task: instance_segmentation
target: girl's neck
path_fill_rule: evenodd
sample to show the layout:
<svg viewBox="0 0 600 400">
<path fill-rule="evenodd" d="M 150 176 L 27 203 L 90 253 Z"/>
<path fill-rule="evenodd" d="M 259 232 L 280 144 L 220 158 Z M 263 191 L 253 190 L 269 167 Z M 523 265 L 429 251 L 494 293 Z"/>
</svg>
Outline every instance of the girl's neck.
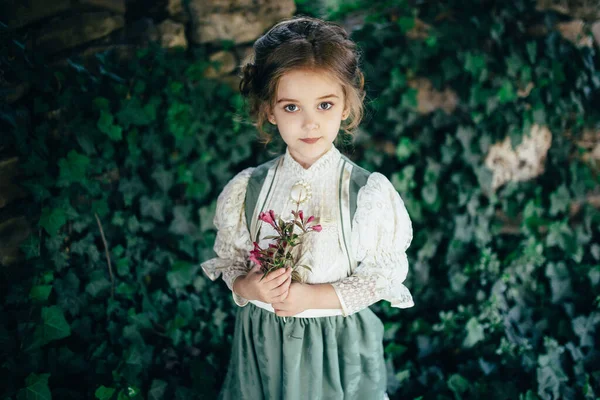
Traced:
<svg viewBox="0 0 600 400">
<path fill-rule="evenodd" d="M 319 155 L 315 157 L 312 158 L 308 157 L 303 157 L 297 154 L 292 150 L 288 148 L 289 153 L 292 158 L 300 165 L 306 170 L 307 169 L 308 169 L 324 155 L 333 148 L 333 144 L 329 144 L 331 145 L 326 149 Z"/>
</svg>

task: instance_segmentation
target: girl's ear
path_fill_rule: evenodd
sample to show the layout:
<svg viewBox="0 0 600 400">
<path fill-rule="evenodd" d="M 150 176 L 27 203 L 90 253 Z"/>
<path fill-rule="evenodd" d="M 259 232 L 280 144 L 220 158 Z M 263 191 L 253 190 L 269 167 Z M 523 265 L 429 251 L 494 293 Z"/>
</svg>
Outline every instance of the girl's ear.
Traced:
<svg viewBox="0 0 600 400">
<path fill-rule="evenodd" d="M 268 118 L 269 122 L 274 125 L 277 125 L 276 122 L 274 115 L 270 114 Z"/>
<path fill-rule="evenodd" d="M 342 114 L 342 120 L 344 120 L 344 121 L 349 117 L 350 111 L 350 110 L 346 108 L 346 110 L 345 108 Z"/>
</svg>

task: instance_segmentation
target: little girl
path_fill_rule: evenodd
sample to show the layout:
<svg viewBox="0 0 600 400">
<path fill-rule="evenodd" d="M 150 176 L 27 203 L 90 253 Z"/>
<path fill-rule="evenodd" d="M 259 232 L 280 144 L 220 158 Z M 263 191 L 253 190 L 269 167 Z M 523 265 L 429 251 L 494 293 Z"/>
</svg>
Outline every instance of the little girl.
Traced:
<svg viewBox="0 0 600 400">
<path fill-rule="evenodd" d="M 204 262 L 201 267 L 213 282 L 221 274 L 238 306 L 231 358 L 220 398 L 242 400 L 278 399 L 289 400 L 303 399 L 362 400 L 387 399 L 383 342 L 384 326 L 368 306 L 382 299 L 389 301 L 392 307 L 405 308 L 413 306 L 412 295 L 403 284 L 408 270 L 406 251 L 412 239 L 412 225 L 403 202 L 385 175 L 365 171 L 340 153 L 333 143 L 341 129 L 349 132 L 359 124 L 363 112 L 364 80 L 359 68 L 356 46 L 340 26 L 316 19 L 302 17 L 280 22 L 255 42 L 252 62 L 244 65 L 240 89 L 248 101 L 259 131 L 269 140 L 264 125 L 272 124 L 287 145 L 285 154 L 263 165 L 241 171 L 224 188 L 218 199 L 214 223 L 218 231 L 214 249 L 218 257 Z M 257 264 L 253 268 L 248 260 L 255 240 L 264 249 L 271 240 L 261 238 L 276 234 L 269 224 L 263 224 L 257 237 L 259 213 L 271 210 L 288 220 L 298 201 L 305 215 L 315 216 L 322 229 L 309 232 L 303 237 L 298 264 L 310 266 L 310 270 L 298 267 L 303 282 L 291 281 L 291 270 L 278 269 L 264 277 Z"/>
</svg>

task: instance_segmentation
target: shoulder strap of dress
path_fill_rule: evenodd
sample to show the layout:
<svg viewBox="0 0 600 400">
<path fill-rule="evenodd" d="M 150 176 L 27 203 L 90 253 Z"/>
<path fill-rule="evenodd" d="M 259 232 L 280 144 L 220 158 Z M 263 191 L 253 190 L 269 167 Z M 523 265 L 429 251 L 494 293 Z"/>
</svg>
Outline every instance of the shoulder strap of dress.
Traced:
<svg viewBox="0 0 600 400">
<path fill-rule="evenodd" d="M 281 156 L 260 165 L 254 169 L 249 179 L 245 197 L 245 213 L 248 230 L 251 232 L 252 222 L 252 218 L 255 211 L 260 194 L 270 170 L 277 168 Z M 273 179 L 272 178 L 269 183 L 269 192 L 273 183 Z"/>
<path fill-rule="evenodd" d="M 341 155 L 342 159 L 347 163 L 353 166 L 352 167 L 349 185 L 349 197 L 350 217 L 350 221 L 352 221 L 357 207 L 357 199 L 358 193 L 363 186 L 365 186 L 371 173 L 353 162 L 344 155 Z"/>
<path fill-rule="evenodd" d="M 370 173 L 357 165 L 342 155 L 340 166 L 340 172 L 338 186 L 338 208 L 339 212 L 338 225 L 339 239 L 342 246 L 342 252 L 346 255 L 348 262 L 348 274 L 350 274 L 357 268 L 357 263 L 350 248 L 350 240 L 354 215 L 357 208 L 357 198 L 359 190 L 366 184 Z"/>
</svg>

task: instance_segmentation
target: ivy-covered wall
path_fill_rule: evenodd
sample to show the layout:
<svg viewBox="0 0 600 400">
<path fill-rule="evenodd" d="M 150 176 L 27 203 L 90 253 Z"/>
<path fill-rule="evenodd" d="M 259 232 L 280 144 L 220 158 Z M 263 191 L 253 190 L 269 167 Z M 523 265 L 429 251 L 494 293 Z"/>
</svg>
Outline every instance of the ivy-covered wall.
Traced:
<svg viewBox="0 0 600 400">
<path fill-rule="evenodd" d="M 403 198 L 413 221 L 414 238 L 408 253 L 411 267 L 407 284 L 415 297 L 415 308 L 395 310 L 384 301 L 371 306 L 387 326 L 384 341 L 389 372 L 388 389 L 391 398 L 456 399 L 596 399 L 600 394 L 600 201 L 599 168 L 600 158 L 600 60 L 594 35 L 600 16 L 584 4 L 573 13 L 569 3 L 517 0 L 509 2 L 413 2 L 394 0 L 380 3 L 356 1 L 331 8 L 297 0 L 298 11 L 338 20 L 350 29 L 362 49 L 368 92 L 368 115 L 352 144 L 345 136 L 340 147 L 363 167 L 387 174 Z M 7 399 L 215 399 L 226 372 L 236 307 L 224 283 L 209 281 L 198 268 L 201 261 L 212 256 L 214 210 L 217 193 L 238 170 L 265 161 L 283 149 L 279 142 L 266 149 L 257 143 L 255 131 L 244 115 L 242 98 L 231 86 L 206 78 L 210 48 L 200 45 L 168 50 L 155 46 L 141 48 L 126 63 L 109 51 L 86 61 L 72 56 L 64 65 L 51 65 L 22 46 L 16 34 L 1 47 L 0 60 L 5 79 L 27 87 L 27 93 L 0 108 L 0 168 L 11 169 L 11 182 L 0 181 L 0 187 L 20 187 L 19 200 L 1 204 L 0 217 L 22 215 L 0 226 L 1 247 L 19 241 L 19 254 L 0 269 L 0 396 Z M 11 237 L 10 230 L 19 224 L 31 227 L 26 238 Z"/>
</svg>

